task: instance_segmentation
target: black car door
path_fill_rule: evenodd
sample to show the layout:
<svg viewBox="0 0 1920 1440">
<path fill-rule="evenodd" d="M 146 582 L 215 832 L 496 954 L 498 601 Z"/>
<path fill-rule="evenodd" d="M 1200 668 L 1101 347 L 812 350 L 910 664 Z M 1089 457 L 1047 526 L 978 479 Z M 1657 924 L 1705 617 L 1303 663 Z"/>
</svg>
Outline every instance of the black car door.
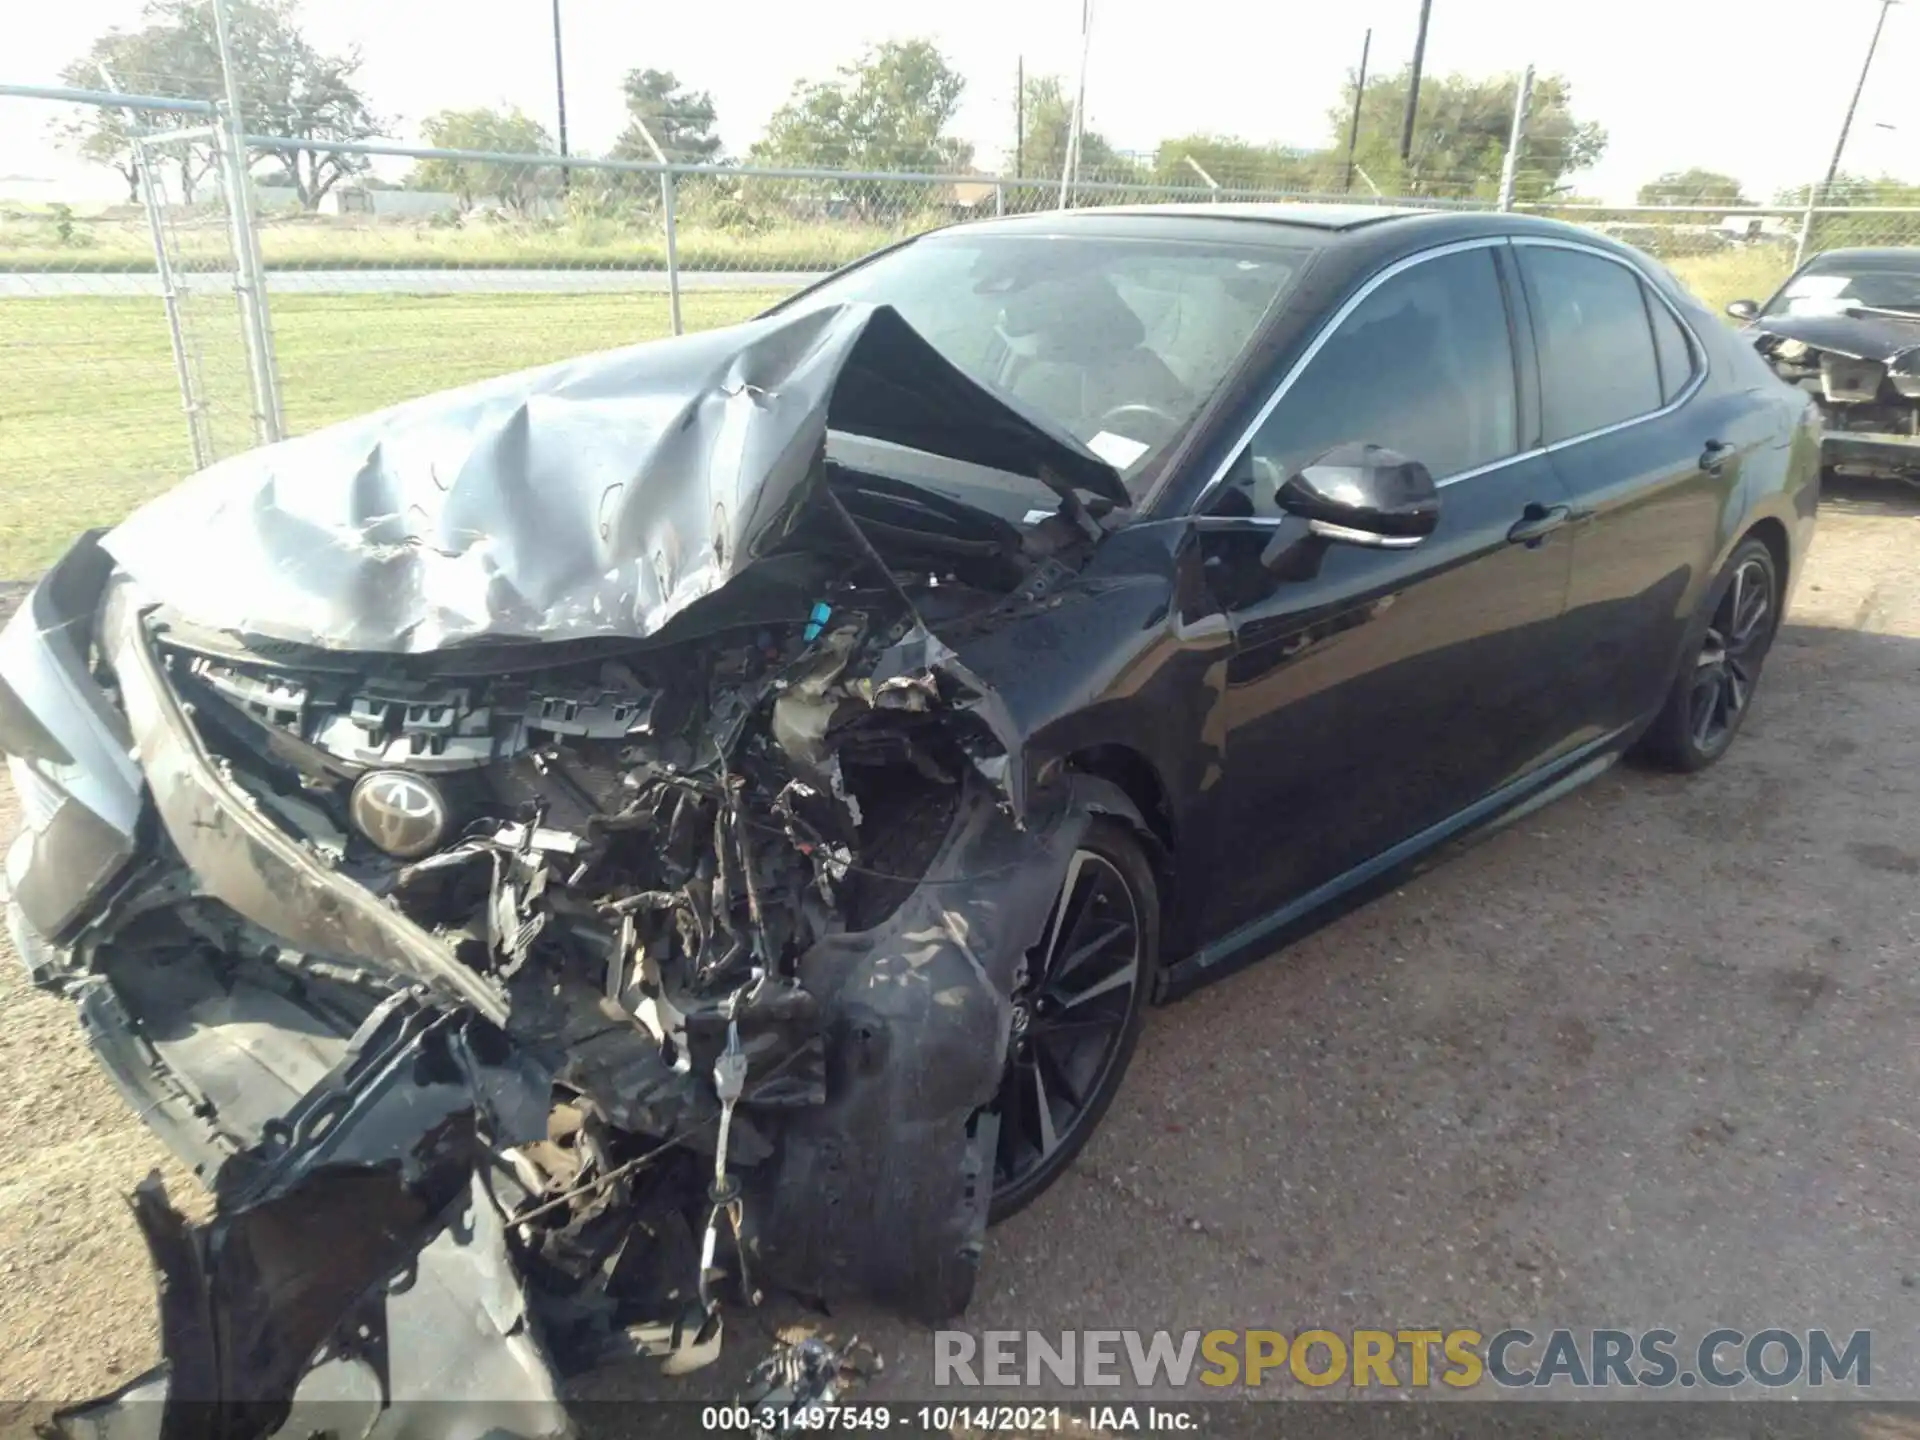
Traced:
<svg viewBox="0 0 1920 1440">
<path fill-rule="evenodd" d="M 1335 880 L 1537 766 L 1563 744 L 1568 726 L 1558 696 L 1563 650 L 1555 641 L 1569 580 L 1571 547 L 1560 483 L 1533 438 L 1535 397 L 1514 357 L 1529 354 L 1525 334 L 1511 323 L 1509 247 L 1495 239 L 1441 248 L 1397 263 L 1361 289 L 1282 388 L 1218 492 L 1202 498 L 1201 513 L 1287 528 L 1273 492 L 1280 480 L 1341 441 L 1377 442 L 1425 463 L 1441 488 L 1438 529 L 1412 549 L 1376 549 L 1339 543 L 1321 547 L 1317 573 L 1307 578 L 1258 561 L 1228 520 L 1201 521 L 1211 575 L 1235 627 L 1236 649 L 1229 668 L 1207 928 L 1217 937 Z"/>
<path fill-rule="evenodd" d="M 1574 529 L 1574 568 L 1565 634 L 1575 657 L 1569 703 L 1579 707 L 1592 734 L 1615 731 L 1656 708 L 1714 553 L 1724 498 L 1739 481 L 1742 459 L 1768 432 L 1736 398 L 1703 386 L 1703 351 L 1674 308 L 1626 258 L 1573 242 L 1527 237 L 1514 241 L 1537 344 L 1544 437 L 1552 463 L 1581 517 Z"/>
</svg>

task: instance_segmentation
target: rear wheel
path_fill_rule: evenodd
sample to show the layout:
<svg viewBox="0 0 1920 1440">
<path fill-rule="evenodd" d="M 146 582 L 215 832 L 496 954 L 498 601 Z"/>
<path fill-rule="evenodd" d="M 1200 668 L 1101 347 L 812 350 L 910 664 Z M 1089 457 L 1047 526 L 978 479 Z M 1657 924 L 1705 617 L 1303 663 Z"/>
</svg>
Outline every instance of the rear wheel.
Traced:
<svg viewBox="0 0 1920 1440">
<path fill-rule="evenodd" d="M 1778 566 L 1768 546 L 1750 538 L 1735 550 L 1709 598 L 1709 621 L 1697 641 L 1690 647 L 1666 704 L 1644 741 L 1645 754 L 1659 763 L 1680 771 L 1699 771 L 1725 754 L 1747 716 L 1766 656 L 1777 632 L 1783 598 Z"/>
<path fill-rule="evenodd" d="M 1059 1178 L 1096 1127 L 1117 1090 L 1136 1043 L 1157 961 L 1158 899 L 1152 871 L 1136 837 L 1124 824 L 1096 815 L 1076 851 L 1039 942 L 1029 952 L 1015 986 L 1006 1070 L 992 1109 L 1000 1119 L 990 1216 L 996 1222 L 1023 1208 Z"/>
</svg>

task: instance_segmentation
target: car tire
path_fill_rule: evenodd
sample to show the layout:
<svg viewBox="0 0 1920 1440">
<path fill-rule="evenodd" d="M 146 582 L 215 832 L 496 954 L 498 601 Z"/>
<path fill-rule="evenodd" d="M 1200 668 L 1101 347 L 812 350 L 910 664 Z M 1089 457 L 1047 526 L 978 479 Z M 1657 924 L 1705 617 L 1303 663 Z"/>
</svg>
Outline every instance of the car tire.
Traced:
<svg viewBox="0 0 1920 1440">
<path fill-rule="evenodd" d="M 1137 835 L 1125 822 L 1095 814 L 1078 846 L 1063 887 L 1014 993 L 1014 1017 L 1001 1089 L 988 1109 L 999 1117 L 990 1221 L 996 1223 L 1023 1209 L 1060 1178 L 1098 1125 L 1118 1089 L 1137 1042 L 1158 965 L 1159 899 L 1154 871 Z"/>
<path fill-rule="evenodd" d="M 1690 641 L 1665 704 L 1641 744 L 1642 754 L 1663 768 L 1689 773 L 1707 768 L 1727 752 L 1750 711 L 1763 665 L 1779 626 L 1784 597 L 1779 566 L 1770 548 L 1751 537 L 1737 547 L 1714 584 L 1704 607 L 1706 619 Z"/>
</svg>

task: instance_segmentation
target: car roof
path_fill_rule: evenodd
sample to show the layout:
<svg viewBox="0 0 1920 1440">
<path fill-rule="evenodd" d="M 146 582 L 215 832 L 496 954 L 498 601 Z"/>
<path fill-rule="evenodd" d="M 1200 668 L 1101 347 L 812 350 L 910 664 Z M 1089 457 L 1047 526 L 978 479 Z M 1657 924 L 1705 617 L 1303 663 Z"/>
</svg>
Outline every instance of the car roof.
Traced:
<svg viewBox="0 0 1920 1440">
<path fill-rule="evenodd" d="M 1182 216 L 1208 219 L 1263 222 L 1325 230 L 1346 231 L 1381 222 L 1434 213 L 1430 208 L 1331 202 L 1193 202 L 1099 207 L 1099 213 L 1114 215 Z M 1091 211 L 1071 211 L 1067 214 L 1087 214 Z"/>
<path fill-rule="evenodd" d="M 1294 248 L 1362 248 L 1383 256 L 1436 243 L 1486 236 L 1533 235 L 1579 239 L 1590 245 L 1627 252 L 1618 240 L 1556 219 L 1481 208 L 1435 208 L 1347 203 L 1201 203 L 1093 206 L 975 219 L 933 233 L 1003 233 L 1013 235 L 1148 235 L 1220 238 L 1237 229 L 1234 239 Z"/>
<path fill-rule="evenodd" d="M 1022 233 L 1103 233 L 1152 231 L 1170 235 L 1218 234 L 1236 228 L 1245 238 L 1294 245 L 1322 246 L 1359 232 L 1378 233 L 1436 221 L 1468 219 L 1483 212 L 1347 203 L 1200 203 L 1097 205 L 977 218 L 949 228 L 953 231 Z"/>
<path fill-rule="evenodd" d="M 1804 268 L 1815 273 L 1833 267 L 1849 267 L 1859 269 L 1920 269 L 1920 247 L 1857 247 L 1825 251 L 1809 258 Z"/>
</svg>

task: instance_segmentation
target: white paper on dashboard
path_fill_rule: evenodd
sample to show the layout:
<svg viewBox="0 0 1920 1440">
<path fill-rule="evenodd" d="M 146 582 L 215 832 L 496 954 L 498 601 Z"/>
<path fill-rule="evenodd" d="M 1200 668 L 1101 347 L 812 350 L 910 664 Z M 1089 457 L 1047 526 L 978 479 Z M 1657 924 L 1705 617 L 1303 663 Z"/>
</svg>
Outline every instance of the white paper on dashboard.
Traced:
<svg viewBox="0 0 1920 1440">
<path fill-rule="evenodd" d="M 1787 298 L 1829 298 L 1839 296 L 1850 282 L 1851 277 L 1844 275 L 1803 275 L 1792 281 L 1785 291 Z"/>
<path fill-rule="evenodd" d="M 1112 432 L 1102 431 L 1086 442 L 1089 450 L 1118 469 L 1124 470 L 1142 456 L 1150 448 L 1148 444 Z"/>
</svg>

